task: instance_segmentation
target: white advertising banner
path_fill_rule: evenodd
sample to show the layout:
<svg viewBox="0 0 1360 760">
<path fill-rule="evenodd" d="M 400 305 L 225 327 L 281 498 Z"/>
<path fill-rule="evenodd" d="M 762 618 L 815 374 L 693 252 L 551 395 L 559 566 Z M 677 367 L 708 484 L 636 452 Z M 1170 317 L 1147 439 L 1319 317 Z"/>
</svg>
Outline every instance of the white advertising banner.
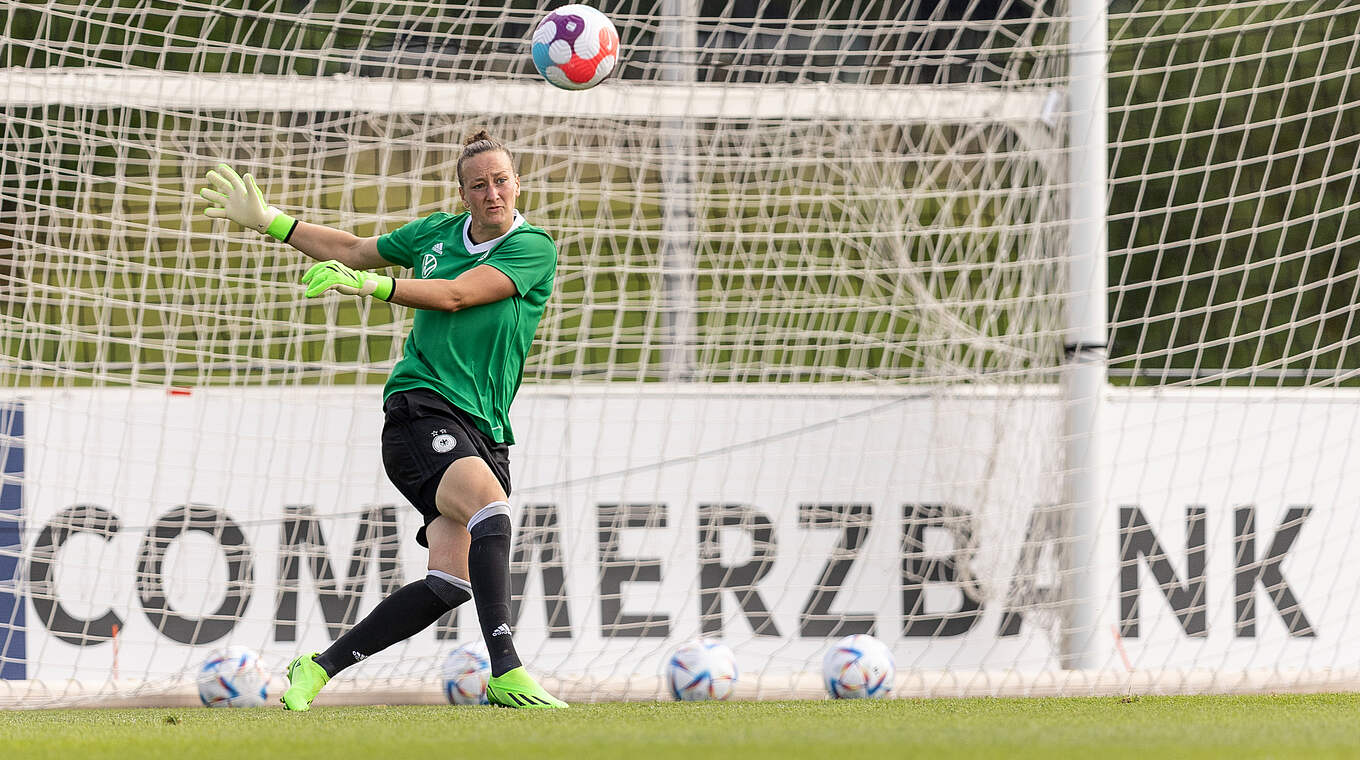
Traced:
<svg viewBox="0 0 1360 760">
<path fill-rule="evenodd" d="M 512 459 L 518 649 L 536 670 L 563 678 L 610 679 L 659 673 L 671 648 L 705 634 L 732 643 L 743 671 L 768 677 L 816 671 L 830 640 L 852 632 L 872 632 L 894 649 L 900 670 L 1057 670 L 1060 525 L 1050 507 L 1061 500 L 1061 407 L 1050 389 L 969 394 L 648 386 L 524 388 L 514 410 Z M 250 645 L 275 663 L 324 647 L 394 587 L 424 577 L 426 554 L 413 538 L 420 519 L 382 473 L 379 389 L 255 389 L 27 391 L 6 402 L 11 454 L 1 515 L 20 516 L 15 562 L 0 565 L 0 594 L 18 611 L 0 622 L 7 678 L 99 680 L 114 670 L 142 679 L 180 672 L 217 646 Z M 1104 418 L 1105 481 L 1096 566 L 1101 647 L 1106 668 L 1324 668 L 1346 664 L 1347 641 L 1360 632 L 1349 546 L 1357 530 L 1356 400 L 1352 393 L 1112 393 Z M 454 643 L 479 637 L 471 604 L 455 616 L 355 668 L 372 675 L 430 672 Z"/>
</svg>

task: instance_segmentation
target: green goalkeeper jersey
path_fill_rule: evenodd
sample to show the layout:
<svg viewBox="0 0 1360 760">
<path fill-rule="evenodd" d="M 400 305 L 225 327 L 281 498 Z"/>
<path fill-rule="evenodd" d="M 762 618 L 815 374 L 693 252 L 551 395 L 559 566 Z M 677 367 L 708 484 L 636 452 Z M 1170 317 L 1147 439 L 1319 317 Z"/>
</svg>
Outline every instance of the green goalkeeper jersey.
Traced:
<svg viewBox="0 0 1360 760">
<path fill-rule="evenodd" d="M 451 280 L 484 263 L 505 273 L 516 287 L 516 296 L 454 312 L 418 309 L 401 357 L 387 380 L 383 398 L 397 392 L 421 388 L 433 390 L 476 419 L 479 428 L 496 442 L 515 443 L 509 420 L 509 408 L 520 384 L 523 367 L 552 289 L 556 265 L 556 246 L 546 231 L 528 224 L 516 211 L 516 226 L 502 238 L 476 245 L 465 235 L 469 214 L 437 213 L 411 222 L 378 238 L 377 250 L 387 260 L 413 270 L 414 278 Z"/>
</svg>

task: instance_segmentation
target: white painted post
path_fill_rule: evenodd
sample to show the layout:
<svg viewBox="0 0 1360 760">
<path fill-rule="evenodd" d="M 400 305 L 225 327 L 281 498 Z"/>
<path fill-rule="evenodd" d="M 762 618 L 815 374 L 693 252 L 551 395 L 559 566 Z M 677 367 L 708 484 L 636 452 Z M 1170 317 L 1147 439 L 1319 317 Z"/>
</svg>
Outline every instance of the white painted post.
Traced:
<svg viewBox="0 0 1360 760">
<path fill-rule="evenodd" d="M 1107 246 L 1106 223 L 1107 165 L 1107 11 L 1104 0 L 1071 0 L 1068 113 L 1070 226 L 1065 343 L 1066 361 L 1062 375 L 1065 451 L 1063 502 L 1068 512 L 1063 582 L 1066 615 L 1061 647 L 1062 667 L 1069 669 L 1096 669 L 1108 654 L 1099 642 L 1110 640 L 1098 630 L 1101 608 L 1112 601 L 1102 597 L 1109 591 L 1097 570 L 1099 551 L 1115 549 L 1098 545 L 1098 531 L 1105 504 L 1105 478 L 1101 467 L 1100 412 L 1106 383 L 1107 333 Z"/>
<path fill-rule="evenodd" d="M 682 116 L 663 120 L 661 128 L 662 164 L 662 206 L 661 257 L 663 286 L 661 319 L 662 323 L 662 360 L 664 380 L 668 382 L 685 382 L 693 379 L 695 366 L 697 297 L 695 254 L 697 241 L 692 198 L 696 147 L 695 124 L 692 118 Z M 661 52 L 662 78 L 666 83 L 693 84 L 697 74 L 697 20 L 700 9 L 699 0 L 663 0 L 661 24 L 658 37 Z"/>
</svg>

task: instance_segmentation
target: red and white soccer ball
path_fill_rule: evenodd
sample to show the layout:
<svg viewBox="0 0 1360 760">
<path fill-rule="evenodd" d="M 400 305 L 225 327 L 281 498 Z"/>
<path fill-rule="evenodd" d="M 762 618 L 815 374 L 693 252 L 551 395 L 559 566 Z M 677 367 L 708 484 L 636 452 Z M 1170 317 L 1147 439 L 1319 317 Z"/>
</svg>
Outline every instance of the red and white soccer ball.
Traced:
<svg viewBox="0 0 1360 760">
<path fill-rule="evenodd" d="M 895 662 L 891 650 L 879 640 L 869 635 L 855 634 L 841 639 L 825 654 L 823 664 L 824 683 L 830 696 L 837 699 L 872 698 L 889 696 L 893 688 L 895 677 Z"/>
<path fill-rule="evenodd" d="M 564 5 L 549 13 L 538 25 L 533 36 L 532 57 L 536 68 L 547 81 L 560 88 L 571 90 L 584 90 L 595 86 L 608 77 L 616 66 L 619 48 L 619 37 L 614 25 L 604 14 L 594 8 L 579 4 Z"/>
</svg>

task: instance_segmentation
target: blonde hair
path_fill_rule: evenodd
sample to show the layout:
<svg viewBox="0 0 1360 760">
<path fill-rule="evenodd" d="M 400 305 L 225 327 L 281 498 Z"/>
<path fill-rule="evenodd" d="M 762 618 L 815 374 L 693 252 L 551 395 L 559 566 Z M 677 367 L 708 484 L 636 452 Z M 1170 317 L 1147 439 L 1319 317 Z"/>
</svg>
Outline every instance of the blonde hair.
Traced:
<svg viewBox="0 0 1360 760">
<path fill-rule="evenodd" d="M 492 137 L 486 129 L 479 129 L 464 140 L 462 152 L 459 157 L 456 166 L 456 171 L 459 183 L 463 183 L 462 167 L 465 161 L 479 154 L 491 151 L 502 151 L 513 165 L 514 161 L 513 156 L 506 145 Z"/>
</svg>

